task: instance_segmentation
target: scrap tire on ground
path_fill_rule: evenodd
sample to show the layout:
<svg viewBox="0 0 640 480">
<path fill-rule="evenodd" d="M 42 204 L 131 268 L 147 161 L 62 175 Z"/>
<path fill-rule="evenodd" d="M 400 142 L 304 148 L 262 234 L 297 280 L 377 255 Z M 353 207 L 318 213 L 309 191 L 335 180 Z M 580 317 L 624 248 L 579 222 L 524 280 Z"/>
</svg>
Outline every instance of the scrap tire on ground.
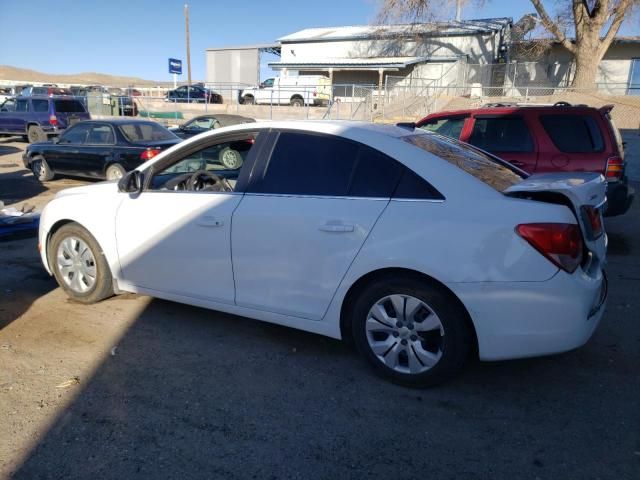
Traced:
<svg viewBox="0 0 640 480">
<path fill-rule="evenodd" d="M 49 242 L 47 255 L 50 268 L 60 286 L 71 299 L 84 304 L 92 304 L 114 295 L 112 275 L 102 249 L 92 235 L 83 226 L 73 222 L 64 225 L 54 233 Z M 76 275 L 78 276 L 78 281 L 73 282 Z M 94 275 L 87 275 L 90 271 Z M 65 264 L 67 269 L 65 274 Z"/>
<path fill-rule="evenodd" d="M 29 143 L 46 142 L 48 138 L 46 134 L 40 126 L 34 125 L 28 126 L 27 134 L 27 138 Z"/>
<path fill-rule="evenodd" d="M 36 157 L 31 160 L 30 165 L 32 171 L 37 180 L 41 182 L 51 181 L 54 178 L 54 174 L 43 157 Z"/>
</svg>

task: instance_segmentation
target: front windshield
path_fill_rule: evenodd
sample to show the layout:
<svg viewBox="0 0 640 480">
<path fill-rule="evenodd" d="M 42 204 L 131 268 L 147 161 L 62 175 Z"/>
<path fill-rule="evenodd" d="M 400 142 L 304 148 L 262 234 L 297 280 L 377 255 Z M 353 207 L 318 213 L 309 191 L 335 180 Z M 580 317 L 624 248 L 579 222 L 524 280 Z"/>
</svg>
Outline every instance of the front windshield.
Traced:
<svg viewBox="0 0 640 480">
<path fill-rule="evenodd" d="M 143 143 L 156 141 L 171 140 L 178 139 L 178 137 L 167 129 L 156 123 L 152 122 L 132 122 L 119 125 L 119 129 L 128 141 L 132 143 Z"/>
</svg>

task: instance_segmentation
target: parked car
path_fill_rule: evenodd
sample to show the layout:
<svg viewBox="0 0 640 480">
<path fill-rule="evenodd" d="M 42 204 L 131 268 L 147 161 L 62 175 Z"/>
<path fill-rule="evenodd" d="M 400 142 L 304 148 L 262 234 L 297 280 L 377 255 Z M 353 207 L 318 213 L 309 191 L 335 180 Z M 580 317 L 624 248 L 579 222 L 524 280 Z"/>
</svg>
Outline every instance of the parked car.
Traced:
<svg viewBox="0 0 640 480">
<path fill-rule="evenodd" d="M 306 105 L 322 105 L 327 104 L 330 98 L 331 84 L 329 78 L 321 75 L 300 75 L 300 76 L 268 78 L 258 86 L 245 89 L 240 93 L 241 99 L 243 104 L 272 104 L 289 105 L 298 107 Z"/>
<path fill-rule="evenodd" d="M 221 95 L 201 86 L 197 85 L 188 86 L 184 85 L 168 92 L 166 96 L 166 100 L 169 101 L 181 103 L 208 103 L 219 104 L 223 103 L 223 99 Z"/>
<path fill-rule="evenodd" d="M 602 267 L 606 256 L 606 240 L 600 210 L 605 198 L 604 178 L 594 173 L 528 175 L 510 164 L 470 146 L 417 129 L 350 122 L 257 122 L 205 133 L 164 152 L 118 181 L 60 191 L 41 213 L 39 239 L 43 264 L 71 299 L 90 304 L 119 292 L 136 292 L 267 321 L 336 338 L 350 338 L 375 369 L 396 382 L 416 386 L 432 385 L 452 377 L 475 351 L 483 361 L 544 355 L 576 348 L 588 341 L 603 314 L 607 289 Z M 233 152 L 240 161 L 225 165 L 225 152 Z"/>
<path fill-rule="evenodd" d="M 25 96 L 44 95 L 51 96 L 55 95 L 59 96 L 66 95 L 73 95 L 73 92 L 67 88 L 63 88 L 55 86 L 31 86 L 23 88 L 20 94 L 21 96 Z"/>
<path fill-rule="evenodd" d="M 138 109 L 136 104 L 133 98 L 128 96 L 113 96 L 112 94 L 111 99 L 113 114 L 121 116 L 136 116 L 138 113 Z"/>
<path fill-rule="evenodd" d="M 232 125 L 256 122 L 255 119 L 238 115 L 224 114 L 213 114 L 209 115 L 203 115 L 195 117 L 178 127 L 170 128 L 172 132 L 181 138 L 186 139 L 207 131 Z"/>
<path fill-rule="evenodd" d="M 4 108 L 0 108 L 0 135 L 22 135 L 31 143 L 46 141 L 50 136 L 58 136 L 68 127 L 81 120 L 88 120 L 90 116 L 83 104 L 79 101 L 69 97 L 32 96 L 28 97 L 16 97 L 13 110 L 4 112 Z"/>
<path fill-rule="evenodd" d="M 629 209 L 634 197 L 634 189 L 629 186 L 625 171 L 624 149 L 621 137 L 610 116 L 613 106 L 609 105 L 598 109 L 581 105 L 572 106 L 565 102 L 559 102 L 552 106 L 530 106 L 502 104 L 489 105 L 482 108 L 440 112 L 428 115 L 417 123 L 418 127 L 467 142 L 504 159 L 529 173 L 589 171 L 603 174 L 607 180 L 607 205 L 605 215 L 610 216 L 621 215 Z"/>
<path fill-rule="evenodd" d="M 32 144 L 28 147 L 23 155 L 23 162 L 26 168 L 32 170 L 37 179 L 42 182 L 51 180 L 58 174 L 115 180 L 121 177 L 125 172 L 135 168 L 149 160 L 162 151 L 178 143 L 180 139 L 156 122 L 127 119 L 97 120 L 80 122 L 70 128 L 56 141 Z"/>
</svg>

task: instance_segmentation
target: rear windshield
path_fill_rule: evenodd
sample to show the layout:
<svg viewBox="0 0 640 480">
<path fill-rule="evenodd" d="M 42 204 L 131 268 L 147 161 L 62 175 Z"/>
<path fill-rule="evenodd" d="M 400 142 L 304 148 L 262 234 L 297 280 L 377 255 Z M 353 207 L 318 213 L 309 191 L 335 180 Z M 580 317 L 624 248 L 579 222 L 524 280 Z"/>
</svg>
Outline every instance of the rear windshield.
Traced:
<svg viewBox="0 0 640 480">
<path fill-rule="evenodd" d="M 568 153 L 583 153 L 602 152 L 604 149 L 604 143 L 600 130 L 596 121 L 593 117 L 585 115 L 575 115 L 568 114 L 564 115 L 544 115 L 540 116 L 540 120 L 546 132 L 551 138 L 554 144 L 561 152 Z"/>
<path fill-rule="evenodd" d="M 135 122 L 131 122 L 133 123 L 120 125 L 119 128 L 128 141 L 135 143 L 141 143 L 177 139 L 178 137 L 163 127 L 158 124 L 150 122 L 149 123 Z"/>
<path fill-rule="evenodd" d="M 54 103 L 56 112 L 63 113 L 84 113 L 85 109 L 83 105 L 79 102 L 75 100 L 55 100 Z"/>
<path fill-rule="evenodd" d="M 507 164 L 452 139 L 432 134 L 420 134 L 403 137 L 403 140 L 443 159 L 454 165 L 500 192 L 522 181 L 526 176 Z"/>
</svg>

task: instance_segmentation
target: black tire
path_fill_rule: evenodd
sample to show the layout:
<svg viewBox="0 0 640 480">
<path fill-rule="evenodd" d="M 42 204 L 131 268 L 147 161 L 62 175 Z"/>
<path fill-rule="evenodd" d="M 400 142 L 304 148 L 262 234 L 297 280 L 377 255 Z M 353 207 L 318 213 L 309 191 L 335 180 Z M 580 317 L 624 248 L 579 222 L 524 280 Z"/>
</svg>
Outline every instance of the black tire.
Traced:
<svg viewBox="0 0 640 480">
<path fill-rule="evenodd" d="M 47 142 L 48 138 L 46 134 L 40 126 L 36 125 L 30 125 L 27 130 L 27 138 L 29 143 Z"/>
<path fill-rule="evenodd" d="M 353 339 L 358 350 L 374 368 L 376 372 L 396 383 L 411 387 L 430 387 L 451 379 L 462 369 L 472 350 L 472 336 L 467 313 L 450 292 L 434 282 L 430 282 L 418 277 L 408 276 L 389 276 L 375 280 L 366 287 L 351 305 L 350 313 Z M 400 365 L 395 369 L 385 364 L 381 357 L 375 354 L 369 343 L 369 335 L 379 335 L 367 333 L 366 324 L 371 308 L 381 300 L 392 295 L 400 295 L 413 297 L 427 305 L 437 316 L 442 328 L 428 332 L 420 332 L 420 338 L 416 335 L 418 328 L 411 324 L 411 339 L 402 340 L 402 335 L 396 331 L 388 337 L 390 342 L 407 342 L 403 345 L 396 343 L 400 352 L 404 348 L 406 352 L 417 347 L 417 342 L 426 350 L 439 352 L 439 358 L 433 366 L 419 373 L 405 373 L 397 370 L 408 367 L 408 357 L 406 353 L 398 355 L 398 359 L 406 359 L 407 367 Z M 426 317 L 420 321 L 416 315 L 415 322 L 424 321 Z M 427 367 L 421 362 L 422 367 Z"/>
<path fill-rule="evenodd" d="M 48 257 L 49 265 L 59 285 L 71 299 L 84 304 L 92 304 L 114 295 L 112 275 L 102 249 L 92 235 L 84 228 L 76 223 L 70 223 L 64 225 L 54 233 L 49 243 L 48 250 Z M 94 264 L 96 273 L 93 285 L 84 292 L 79 292 L 70 287 L 64 279 L 57 262 L 58 250 L 62 242 L 70 237 L 74 237 L 83 241 L 88 247 L 95 260 Z"/>
<path fill-rule="evenodd" d="M 243 104 L 246 105 L 253 105 L 255 102 L 254 97 L 250 96 L 247 96 L 243 97 Z"/>
<path fill-rule="evenodd" d="M 105 172 L 105 178 L 108 180 L 118 180 L 125 175 L 126 171 L 120 164 L 115 163 L 108 166 Z"/>
<path fill-rule="evenodd" d="M 290 101 L 290 105 L 294 107 L 303 107 L 304 105 L 304 101 L 302 98 L 298 97 L 293 97 Z"/>
<path fill-rule="evenodd" d="M 46 161 L 43 157 L 34 157 L 30 163 L 30 167 L 34 175 L 38 181 L 43 182 L 49 181 L 54 178 L 54 174 Z"/>
</svg>

